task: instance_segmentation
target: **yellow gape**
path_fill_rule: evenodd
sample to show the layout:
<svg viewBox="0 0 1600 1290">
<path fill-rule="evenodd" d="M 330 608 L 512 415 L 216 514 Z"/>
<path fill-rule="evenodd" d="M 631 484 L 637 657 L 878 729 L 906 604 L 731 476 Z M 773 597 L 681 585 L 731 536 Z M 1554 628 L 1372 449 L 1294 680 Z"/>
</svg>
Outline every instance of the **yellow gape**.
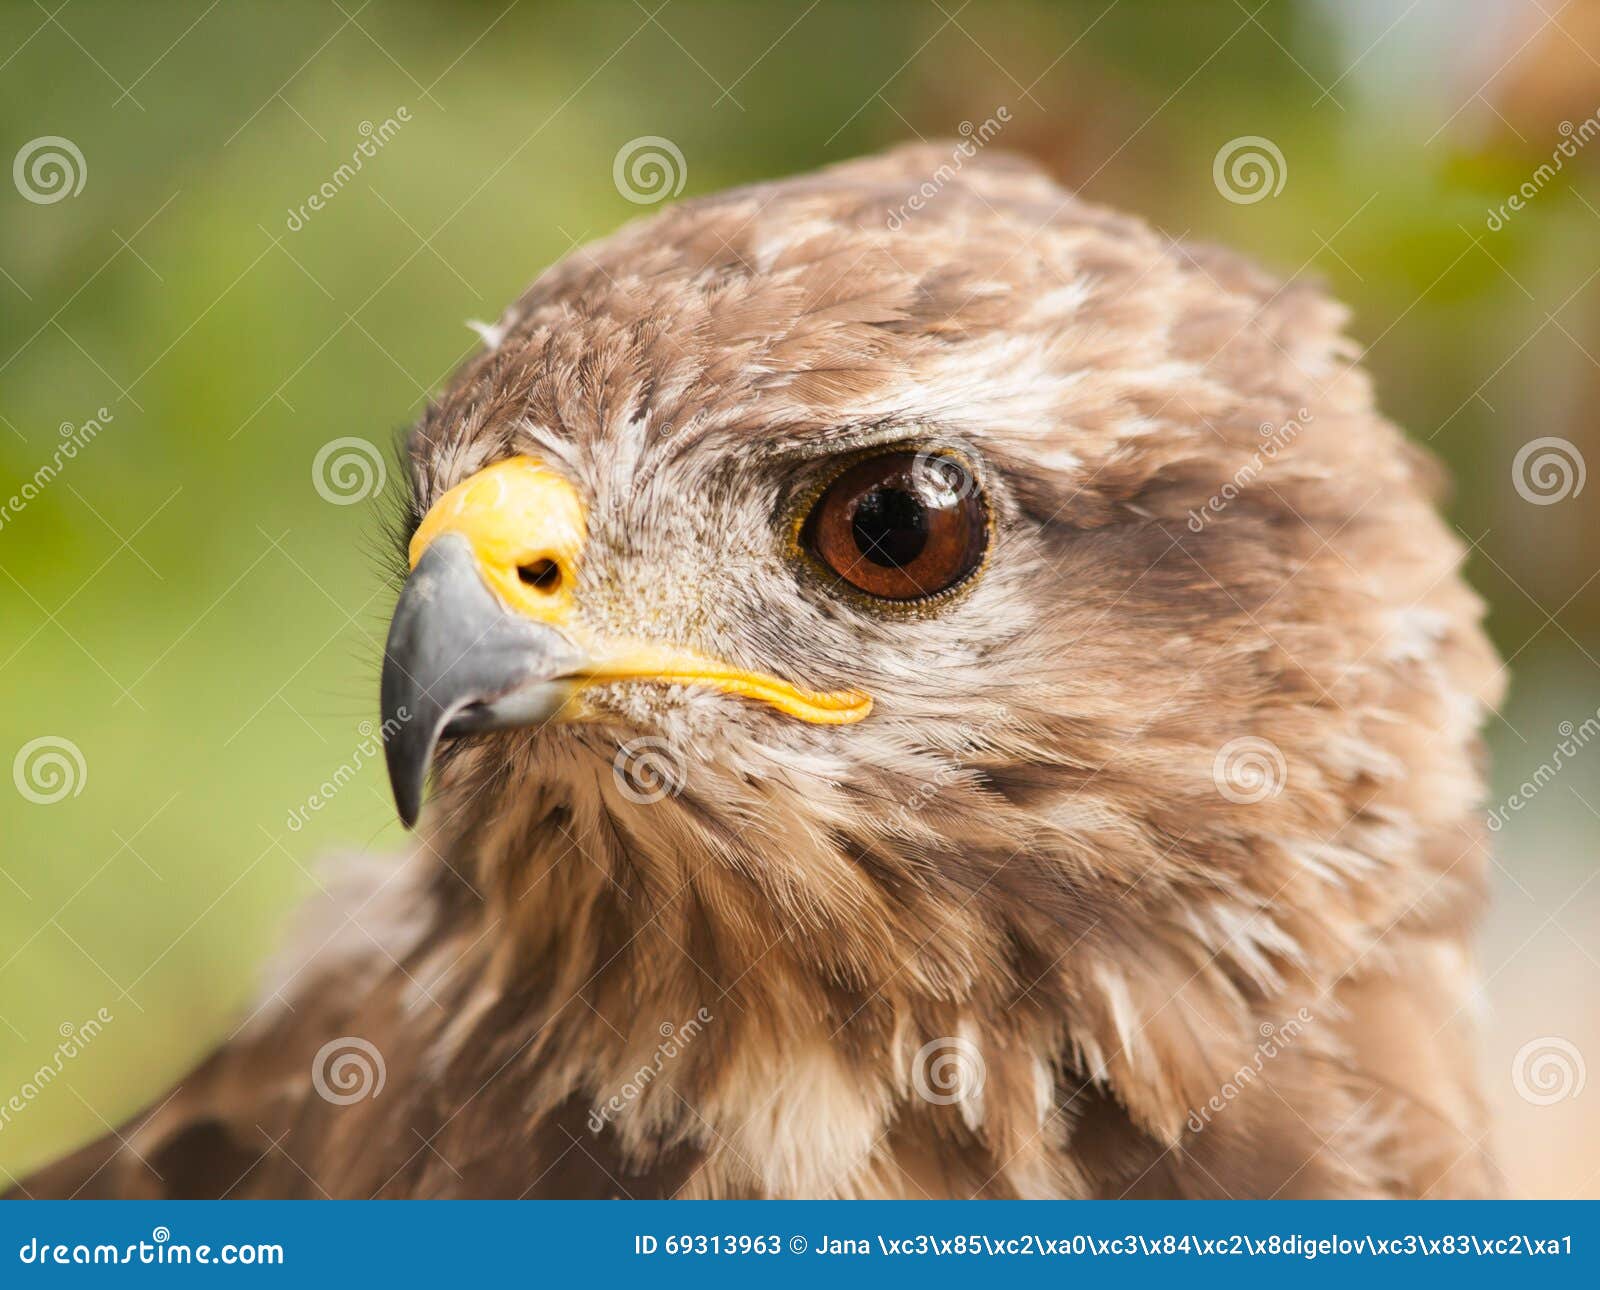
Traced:
<svg viewBox="0 0 1600 1290">
<path fill-rule="evenodd" d="M 409 555 L 413 569 L 431 544 L 448 533 L 466 538 L 485 582 L 509 610 L 558 629 L 588 656 L 575 678 L 581 687 L 632 680 L 676 684 L 697 684 L 760 701 L 800 720 L 816 724 L 849 724 L 869 715 L 871 696 L 853 690 L 826 692 L 806 691 L 772 675 L 748 671 L 679 648 L 632 642 L 608 642 L 592 638 L 577 620 L 576 575 L 586 542 L 585 508 L 568 481 L 533 458 L 521 456 L 492 465 L 448 491 L 427 513 L 410 544 Z"/>
</svg>

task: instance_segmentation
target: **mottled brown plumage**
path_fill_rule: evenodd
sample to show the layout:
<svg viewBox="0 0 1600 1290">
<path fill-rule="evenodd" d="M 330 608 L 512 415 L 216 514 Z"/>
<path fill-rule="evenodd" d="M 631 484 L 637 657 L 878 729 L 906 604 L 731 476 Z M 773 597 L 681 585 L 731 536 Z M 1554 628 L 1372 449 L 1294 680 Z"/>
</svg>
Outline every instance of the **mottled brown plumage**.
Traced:
<svg viewBox="0 0 1600 1290">
<path fill-rule="evenodd" d="M 1434 515 L 1435 467 L 1378 414 L 1336 307 L 1311 285 L 1279 283 L 1230 253 L 1168 241 L 1137 221 L 1083 203 L 1019 160 L 918 147 L 675 206 L 572 255 L 535 282 L 425 417 L 409 443 L 418 517 L 448 488 L 502 457 L 539 457 L 574 483 L 590 514 L 579 600 L 604 630 L 693 648 L 817 688 L 864 688 L 876 706 L 860 725 L 817 727 L 708 689 L 617 684 L 594 694 L 595 720 L 456 740 L 445 751 L 418 848 L 402 868 L 356 862 L 310 920 L 248 1023 L 136 1127 L 28 1180 L 32 1194 L 302 1196 L 1472 1196 L 1495 1190 L 1472 1065 L 1472 928 L 1485 888 L 1477 729 L 1500 684 L 1454 535 Z M 973 460 L 996 523 L 986 569 L 954 597 L 908 613 L 865 606 L 795 567 L 788 516 L 832 454 L 889 442 L 953 445 Z M 382 1092 L 342 1105 L 315 1091 L 317 1053 L 353 1035 L 382 1054 Z M 656 738 L 681 788 L 661 801 L 634 802 L 612 770 L 620 744 Z M 983 1072 L 951 1091 L 938 1043 Z"/>
</svg>

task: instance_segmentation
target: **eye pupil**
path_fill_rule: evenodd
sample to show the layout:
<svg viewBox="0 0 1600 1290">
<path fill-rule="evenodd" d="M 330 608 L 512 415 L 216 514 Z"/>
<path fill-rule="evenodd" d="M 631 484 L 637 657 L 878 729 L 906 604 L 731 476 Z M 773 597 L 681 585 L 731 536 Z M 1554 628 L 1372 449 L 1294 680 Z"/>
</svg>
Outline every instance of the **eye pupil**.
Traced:
<svg viewBox="0 0 1600 1290">
<path fill-rule="evenodd" d="M 856 506 L 852 522 L 852 535 L 863 557 L 882 567 L 903 568 L 913 563 L 925 548 L 928 538 L 928 514 L 922 503 L 909 492 L 899 488 L 883 487 L 873 489 L 864 495 Z"/>
</svg>

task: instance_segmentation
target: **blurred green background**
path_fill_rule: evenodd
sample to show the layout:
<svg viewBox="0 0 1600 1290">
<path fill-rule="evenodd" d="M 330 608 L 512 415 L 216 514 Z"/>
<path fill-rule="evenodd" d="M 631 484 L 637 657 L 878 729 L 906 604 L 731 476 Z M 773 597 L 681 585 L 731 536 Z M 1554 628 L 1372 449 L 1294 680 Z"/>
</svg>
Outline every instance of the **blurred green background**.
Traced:
<svg viewBox="0 0 1600 1290">
<path fill-rule="evenodd" d="M 0 1177 L 14 1174 L 133 1113 L 232 1027 L 287 912 L 329 850 L 402 845 L 369 731 L 389 597 L 380 513 L 398 481 L 348 506 L 313 468 L 324 445 L 353 436 L 383 450 L 476 341 L 462 320 L 493 319 L 534 275 L 573 246 L 642 213 L 613 183 L 613 158 L 631 139 L 663 135 L 684 154 L 687 195 L 801 170 L 914 137 L 945 137 L 1009 109 L 998 145 L 1038 156 L 1089 197 L 1141 213 L 1168 233 L 1240 246 L 1283 274 L 1315 275 L 1347 302 L 1387 411 L 1450 465 L 1458 483 L 1450 508 L 1515 680 L 1506 712 L 1490 729 L 1498 802 L 1600 705 L 1600 605 L 1593 588 L 1600 529 L 1589 491 L 1531 502 L 1515 486 L 1518 449 L 1547 435 L 1594 460 L 1600 387 L 1600 146 L 1575 127 L 1600 109 L 1600 3 L 1540 6 L 1513 0 L 1334 3 L 812 3 L 232 3 L 75 0 L 66 5 L 0 4 L 0 160 L 52 135 L 72 141 L 70 193 L 42 192 L 25 164 L 0 191 L 0 504 L 50 466 L 60 468 L 0 525 L 0 754 L 17 784 L 0 781 L 0 1104 L 47 1063 L 62 1073 L 0 1120 Z M 1600 884 L 1592 884 L 1600 819 L 1600 747 L 1581 753 L 1496 835 L 1496 905 L 1484 935 L 1485 1071 L 1501 1158 L 1518 1195 L 1596 1195 L 1597 1089 L 1541 1106 L 1518 1095 L 1511 1068 L 1526 1043 L 1551 1036 L 1600 1061 Z M 1218 149 L 1241 136 L 1265 136 L 1283 155 L 1281 192 L 1240 203 L 1212 181 Z M 1568 139 L 1573 151 L 1499 227 L 1489 217 Z M 324 780 L 352 765 L 361 772 L 320 810 L 304 809 Z M 42 738 L 71 744 L 57 782 Z M 293 216 L 326 182 L 335 188 L 321 210 Z M 359 174 L 334 178 L 367 139 Z M 342 474 L 359 496 L 378 484 Z"/>
</svg>

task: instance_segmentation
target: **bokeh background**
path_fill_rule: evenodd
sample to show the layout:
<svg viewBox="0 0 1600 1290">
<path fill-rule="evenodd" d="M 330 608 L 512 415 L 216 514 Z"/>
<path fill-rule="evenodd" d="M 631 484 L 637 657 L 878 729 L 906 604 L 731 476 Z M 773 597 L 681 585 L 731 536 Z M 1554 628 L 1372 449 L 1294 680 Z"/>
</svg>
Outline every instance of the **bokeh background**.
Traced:
<svg viewBox="0 0 1600 1290">
<path fill-rule="evenodd" d="M 613 182 L 617 153 L 645 135 L 672 141 L 686 195 L 805 169 L 913 137 L 951 138 L 1007 109 L 999 146 L 1035 154 L 1089 197 L 1142 213 L 1171 235 L 1231 242 L 1287 275 L 1315 275 L 1347 302 L 1387 411 L 1450 465 L 1458 484 L 1450 506 L 1514 684 L 1491 729 L 1495 804 L 1559 758 L 1496 835 L 1495 904 L 1483 935 L 1485 1080 L 1509 1188 L 1524 1196 L 1600 1195 L 1600 1087 L 1582 1088 L 1600 1054 L 1600 745 L 1558 755 L 1600 708 L 1600 517 L 1580 484 L 1585 458 L 1600 462 L 1600 4 L 1593 0 L 1227 0 L 1217 3 L 982 4 L 966 0 L 575 3 L 420 3 L 53 0 L 0 5 L 0 161 L 24 157 L 0 185 L 0 769 L 0 1098 L 32 1088 L 0 1122 L 0 1180 L 121 1121 L 231 1029 L 288 911 L 329 849 L 402 846 L 370 734 L 389 587 L 380 513 L 398 484 L 372 464 L 476 340 L 462 321 L 492 318 L 545 264 L 642 212 Z M 1249 135 L 1271 143 L 1265 191 L 1215 181 L 1218 151 Z M 354 776 L 316 810 L 308 804 L 341 769 Z M 336 176 L 367 141 L 358 174 Z"/>
</svg>

